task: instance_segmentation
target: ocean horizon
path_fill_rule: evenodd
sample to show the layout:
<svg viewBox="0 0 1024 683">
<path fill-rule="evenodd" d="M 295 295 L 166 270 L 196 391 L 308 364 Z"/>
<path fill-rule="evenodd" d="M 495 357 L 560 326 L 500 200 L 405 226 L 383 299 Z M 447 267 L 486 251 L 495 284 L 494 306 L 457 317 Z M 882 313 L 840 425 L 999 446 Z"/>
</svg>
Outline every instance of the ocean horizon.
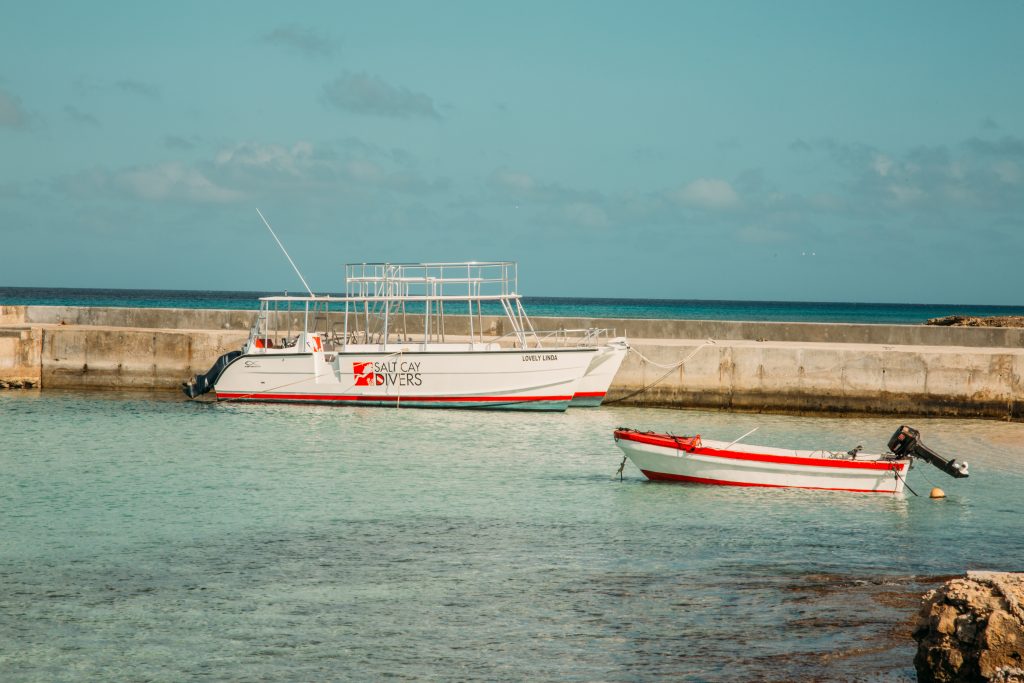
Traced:
<svg viewBox="0 0 1024 683">
<path fill-rule="evenodd" d="M 1024 316 L 1024 306 L 971 304 L 722 300 L 523 296 L 523 305 L 532 317 L 622 318 L 627 319 L 686 319 L 880 324 L 924 324 L 928 319 L 952 315 L 979 316 Z M 187 290 L 42 287 L 0 287 L 0 305 L 33 305 L 258 310 L 258 297 L 285 294 L 289 291 L 251 291 Z M 490 312 L 485 305 L 485 313 L 501 313 L 497 306 Z M 299 291 L 291 290 L 290 294 L 299 295 Z"/>
</svg>

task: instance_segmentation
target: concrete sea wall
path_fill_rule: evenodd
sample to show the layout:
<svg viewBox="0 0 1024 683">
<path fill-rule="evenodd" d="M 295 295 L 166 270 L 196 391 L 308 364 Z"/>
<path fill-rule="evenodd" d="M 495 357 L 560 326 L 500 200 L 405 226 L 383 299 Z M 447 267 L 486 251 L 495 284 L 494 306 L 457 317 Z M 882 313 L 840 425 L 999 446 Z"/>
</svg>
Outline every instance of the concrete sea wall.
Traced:
<svg viewBox="0 0 1024 683">
<path fill-rule="evenodd" d="M 681 406 L 769 412 L 920 415 L 1020 419 L 1024 414 L 1024 350 L 960 347 L 781 342 L 718 341 L 699 350 L 684 366 L 667 372 L 663 367 L 688 356 L 701 343 L 640 340 L 632 344 L 650 363 L 631 353 L 617 375 L 608 400 L 626 396 L 632 404 L 665 407 Z"/>
<path fill-rule="evenodd" d="M 238 332 L 192 332 L 149 329 L 97 329 L 78 326 L 53 330 L 43 330 L 41 382 L 43 388 L 148 389 L 171 389 L 179 387 L 184 380 L 199 372 L 205 372 L 216 358 L 227 351 L 239 348 L 249 335 Z"/>
<path fill-rule="evenodd" d="M 42 332 L 39 328 L 0 327 L 0 388 L 32 388 L 41 386 L 41 366 Z"/>
<path fill-rule="evenodd" d="M 534 318 L 536 329 L 608 327 L 628 336 L 637 353 L 628 355 L 610 390 L 609 401 L 639 405 L 811 413 L 857 413 L 1024 419 L 1024 329 L 802 323 Z M 206 370 L 221 353 L 237 348 L 244 341 L 256 311 L 30 306 L 0 306 L 0 380 L 19 387 L 27 382 L 47 388 L 176 388 L 187 377 Z M 473 328 L 494 336 L 507 332 L 505 321 L 492 315 L 473 319 Z M 468 333 L 469 317 L 450 317 L 445 331 L 453 336 Z M 405 322 L 411 335 L 423 326 L 419 316 L 409 316 Z M 336 328 L 338 319 L 317 321 L 320 329 Z M 666 370 L 703 345 L 684 365 Z M 289 325 L 300 326 L 301 316 L 295 314 Z"/>
<path fill-rule="evenodd" d="M 783 342 L 822 342 L 902 345 L 1024 348 L 1024 328 L 947 327 L 918 325 L 770 322 L 695 320 L 559 318 L 533 318 L 536 329 L 580 328 L 597 327 L 610 328 L 633 339 L 678 339 L 767 340 Z M 199 330 L 248 330 L 257 311 L 63 306 L 0 306 L 0 326 L 6 323 L 82 325 L 98 327 L 120 327 Z M 467 316 L 451 316 L 448 321 L 450 334 L 466 334 L 469 328 Z M 506 331 L 504 318 L 484 315 L 482 321 L 485 330 Z M 409 315 L 408 322 L 410 332 L 422 327 L 421 317 Z M 294 313 L 292 325 L 301 324 L 302 314 Z M 340 319 L 332 313 L 330 325 Z"/>
</svg>

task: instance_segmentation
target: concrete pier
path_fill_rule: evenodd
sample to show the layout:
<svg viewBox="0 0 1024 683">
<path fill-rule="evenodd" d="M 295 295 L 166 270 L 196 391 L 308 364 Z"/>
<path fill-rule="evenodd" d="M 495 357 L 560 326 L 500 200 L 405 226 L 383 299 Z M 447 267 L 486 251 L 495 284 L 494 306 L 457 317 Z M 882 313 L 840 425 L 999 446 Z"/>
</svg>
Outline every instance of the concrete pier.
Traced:
<svg viewBox="0 0 1024 683">
<path fill-rule="evenodd" d="M 533 318 L 536 329 L 607 327 L 627 336 L 638 354 L 630 353 L 612 384 L 608 400 L 635 405 L 712 408 L 795 413 L 886 414 L 1024 419 L 1024 329 L 758 322 Z M 0 306 L 0 386 L 40 386 L 44 388 L 175 389 L 189 376 L 206 370 L 221 353 L 240 347 L 257 312 L 175 309 L 26 306 Z M 491 336 L 507 332 L 504 319 L 487 315 L 473 321 Z M 449 317 L 448 335 L 467 334 L 468 318 Z M 707 344 L 681 367 L 665 371 L 703 344 Z M 410 331 L 418 326 L 410 315 Z M 321 330 L 334 323 L 322 320 Z"/>
</svg>

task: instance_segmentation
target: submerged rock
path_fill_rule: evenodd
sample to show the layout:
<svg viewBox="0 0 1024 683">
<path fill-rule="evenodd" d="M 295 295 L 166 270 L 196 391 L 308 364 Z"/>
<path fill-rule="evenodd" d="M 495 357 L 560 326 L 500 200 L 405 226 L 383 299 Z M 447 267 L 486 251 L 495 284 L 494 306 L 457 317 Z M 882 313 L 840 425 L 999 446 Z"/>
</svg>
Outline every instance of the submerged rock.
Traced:
<svg viewBox="0 0 1024 683">
<path fill-rule="evenodd" d="M 1024 573 L 968 572 L 966 578 L 953 579 L 925 595 L 914 637 L 918 644 L 918 651 L 914 661 L 919 681 L 941 683 L 976 681 L 997 681 L 1001 683 L 1024 683 Z"/>
</svg>

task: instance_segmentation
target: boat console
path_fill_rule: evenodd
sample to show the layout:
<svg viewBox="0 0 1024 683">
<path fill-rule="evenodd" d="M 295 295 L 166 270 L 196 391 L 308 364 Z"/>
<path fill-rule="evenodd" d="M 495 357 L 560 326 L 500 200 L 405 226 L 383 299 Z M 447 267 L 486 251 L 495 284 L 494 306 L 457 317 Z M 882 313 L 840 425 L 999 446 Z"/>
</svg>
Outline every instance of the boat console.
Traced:
<svg viewBox="0 0 1024 683">
<path fill-rule="evenodd" d="M 967 462 L 959 462 L 955 459 L 948 460 L 940 456 L 923 444 L 920 440 L 920 432 L 914 428 L 904 425 L 895 432 L 888 442 L 888 449 L 898 456 L 911 456 L 928 462 L 947 474 L 956 478 L 965 478 L 969 476 Z"/>
</svg>

